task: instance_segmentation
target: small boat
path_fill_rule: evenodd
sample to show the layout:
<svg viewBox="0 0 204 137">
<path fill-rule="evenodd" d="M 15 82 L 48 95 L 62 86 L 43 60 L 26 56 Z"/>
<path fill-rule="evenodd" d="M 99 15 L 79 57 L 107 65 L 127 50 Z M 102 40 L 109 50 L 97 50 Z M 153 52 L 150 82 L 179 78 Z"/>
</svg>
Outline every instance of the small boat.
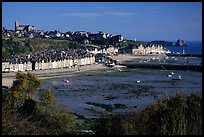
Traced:
<svg viewBox="0 0 204 137">
<path fill-rule="evenodd" d="M 170 72 L 172 73 L 166 76 L 171 77 L 174 75 L 174 72 Z"/>
<path fill-rule="evenodd" d="M 173 78 L 172 80 L 181 80 L 183 78 L 179 75 L 177 78 Z"/>
<path fill-rule="evenodd" d="M 112 67 L 116 64 L 111 63 L 113 64 L 108 63 L 104 64 L 109 67 Z"/>
<path fill-rule="evenodd" d="M 135 82 L 139 83 L 142 81 L 138 80 Z"/>
<path fill-rule="evenodd" d="M 69 83 L 69 80 L 64 79 L 64 83 Z"/>
<path fill-rule="evenodd" d="M 172 75 L 168 75 L 168 77 L 172 77 Z"/>
</svg>

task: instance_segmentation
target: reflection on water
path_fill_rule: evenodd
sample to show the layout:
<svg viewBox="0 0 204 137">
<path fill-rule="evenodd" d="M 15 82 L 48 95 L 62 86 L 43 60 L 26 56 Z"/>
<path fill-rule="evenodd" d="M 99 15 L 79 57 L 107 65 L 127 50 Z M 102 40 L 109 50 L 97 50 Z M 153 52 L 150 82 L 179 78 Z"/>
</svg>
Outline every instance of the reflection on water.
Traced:
<svg viewBox="0 0 204 137">
<path fill-rule="evenodd" d="M 77 76 L 70 76 L 62 78 L 48 79 L 44 81 L 44 85 L 41 91 L 45 91 L 46 87 L 52 89 L 58 100 L 58 104 L 62 104 L 67 106 L 72 112 L 89 117 L 96 117 L 100 115 L 103 111 L 108 111 L 103 107 L 113 107 L 112 112 L 125 111 L 133 110 L 137 111 L 154 102 L 159 98 L 165 97 L 166 93 L 170 96 L 174 96 L 177 91 L 180 91 L 184 94 L 189 94 L 193 92 L 202 92 L 202 73 L 200 72 L 183 71 L 173 70 L 173 76 L 168 78 L 168 75 L 172 73 L 172 70 L 146 69 L 133 69 L 123 68 L 123 71 L 112 70 L 107 72 L 103 71 L 97 71 L 87 72 L 81 75 Z M 182 75 L 182 80 L 172 80 L 172 78 L 178 76 L 178 75 Z M 64 79 L 69 80 L 69 83 L 64 83 Z M 122 108 L 114 106 L 126 106 Z M 140 83 L 137 82 L 139 79 Z M 91 102 L 89 104 L 86 102 Z"/>
</svg>

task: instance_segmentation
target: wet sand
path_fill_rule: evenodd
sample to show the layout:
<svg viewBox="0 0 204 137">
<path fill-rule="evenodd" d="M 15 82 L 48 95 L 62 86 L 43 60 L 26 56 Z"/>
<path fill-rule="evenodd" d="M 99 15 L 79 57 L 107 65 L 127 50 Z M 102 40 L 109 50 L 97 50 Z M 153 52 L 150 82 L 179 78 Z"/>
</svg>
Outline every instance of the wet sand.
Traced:
<svg viewBox="0 0 204 137">
<path fill-rule="evenodd" d="M 122 62 L 129 61 L 136 59 L 147 59 L 155 57 L 162 58 L 167 56 L 165 55 L 135 55 L 125 54 L 121 54 L 117 56 L 111 56 L 112 58 L 116 60 L 120 63 Z"/>
<path fill-rule="evenodd" d="M 101 64 L 93 64 L 91 65 L 81 66 L 80 69 L 80 71 L 78 71 L 78 67 L 66 68 L 59 69 L 45 70 L 29 71 L 34 74 L 35 74 L 41 79 L 55 78 L 64 77 L 66 75 L 68 75 L 76 73 L 80 73 L 85 71 L 96 70 L 104 70 L 113 69 Z M 155 55 L 138 56 L 134 55 L 125 54 L 125 55 L 112 56 L 112 58 L 118 60 L 116 61 L 121 62 L 129 60 L 133 60 L 139 58 L 147 58 L 155 56 Z M 5 86 L 11 87 L 15 78 L 15 72 L 11 72 L 9 73 L 2 73 L 2 85 Z"/>
<path fill-rule="evenodd" d="M 78 71 L 78 67 L 66 68 L 59 69 L 45 70 L 32 71 L 28 71 L 26 72 L 30 72 L 37 75 L 40 79 L 47 79 L 56 78 L 65 77 L 63 76 L 74 74 L 81 73 L 92 70 L 107 70 L 112 68 L 109 68 L 101 64 L 91 64 L 93 65 L 80 66 L 80 71 Z M 9 72 L 11 73 L 2 73 L 2 85 L 5 86 L 11 87 L 13 82 L 15 79 L 15 73 L 13 72 Z"/>
<path fill-rule="evenodd" d="M 85 72 L 78 75 L 67 75 L 62 78 L 58 78 L 48 79 L 44 80 L 44 85 L 40 92 L 44 92 L 48 88 L 52 90 L 54 94 L 57 98 L 58 105 L 63 105 L 67 106 L 70 111 L 76 114 L 81 115 L 87 118 L 92 118 L 100 116 L 100 114 L 104 113 L 114 112 L 118 112 L 139 111 L 145 107 L 155 102 L 156 100 L 166 96 L 175 96 L 177 91 L 181 92 L 186 95 L 188 95 L 193 92 L 197 92 L 202 93 L 202 76 L 200 72 L 181 71 L 177 70 L 173 71 L 175 76 L 182 75 L 183 79 L 179 81 L 175 81 L 168 77 L 167 75 L 171 73 L 171 70 L 163 70 L 141 69 L 136 69 L 122 68 L 122 72 L 115 69 L 110 69 L 105 71 L 101 70 L 94 70 Z M 64 83 L 62 79 L 68 79 L 70 83 Z M 139 83 L 136 81 L 140 80 Z"/>
</svg>

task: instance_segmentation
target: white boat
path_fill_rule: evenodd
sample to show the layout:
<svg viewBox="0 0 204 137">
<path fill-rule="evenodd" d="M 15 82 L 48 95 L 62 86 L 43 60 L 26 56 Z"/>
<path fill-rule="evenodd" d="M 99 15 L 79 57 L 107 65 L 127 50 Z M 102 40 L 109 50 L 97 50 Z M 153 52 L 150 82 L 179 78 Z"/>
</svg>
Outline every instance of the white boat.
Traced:
<svg viewBox="0 0 204 137">
<path fill-rule="evenodd" d="M 181 80 L 182 78 L 179 74 L 177 78 L 173 78 L 172 80 Z"/>
<path fill-rule="evenodd" d="M 167 50 L 166 53 L 168 54 L 173 53 L 169 50 Z"/>
<path fill-rule="evenodd" d="M 109 67 L 112 67 L 116 64 L 112 63 L 112 64 L 109 63 L 104 64 Z"/>
<path fill-rule="evenodd" d="M 172 73 L 167 75 L 168 77 L 172 77 L 174 74 L 174 72 L 170 72 Z"/>
<path fill-rule="evenodd" d="M 138 80 L 135 82 L 139 83 L 142 81 Z"/>
<path fill-rule="evenodd" d="M 172 75 L 168 75 L 168 77 L 172 77 Z"/>
<path fill-rule="evenodd" d="M 171 72 L 172 75 L 174 75 L 174 72 Z"/>
<path fill-rule="evenodd" d="M 64 83 L 69 83 L 69 80 L 64 79 Z"/>
</svg>

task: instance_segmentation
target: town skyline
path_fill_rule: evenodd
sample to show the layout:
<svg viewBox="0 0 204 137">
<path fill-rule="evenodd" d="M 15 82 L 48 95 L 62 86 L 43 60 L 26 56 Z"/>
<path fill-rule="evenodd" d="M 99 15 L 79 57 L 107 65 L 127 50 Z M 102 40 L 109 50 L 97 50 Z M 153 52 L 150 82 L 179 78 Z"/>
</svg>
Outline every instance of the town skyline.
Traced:
<svg viewBox="0 0 204 137">
<path fill-rule="evenodd" d="M 140 2 L 92 2 L 61 2 L 57 3 L 47 2 L 2 2 L 2 27 L 5 27 L 7 29 L 14 29 L 14 21 L 18 20 L 21 24 L 30 25 L 34 25 L 36 29 L 48 31 L 52 30 L 67 31 L 85 31 L 93 33 L 100 31 L 106 32 L 115 35 L 119 34 L 123 36 L 127 39 L 148 40 L 164 40 L 175 41 L 178 39 L 183 39 L 187 41 L 202 41 L 202 2 L 144 2 L 146 3 Z"/>
</svg>

